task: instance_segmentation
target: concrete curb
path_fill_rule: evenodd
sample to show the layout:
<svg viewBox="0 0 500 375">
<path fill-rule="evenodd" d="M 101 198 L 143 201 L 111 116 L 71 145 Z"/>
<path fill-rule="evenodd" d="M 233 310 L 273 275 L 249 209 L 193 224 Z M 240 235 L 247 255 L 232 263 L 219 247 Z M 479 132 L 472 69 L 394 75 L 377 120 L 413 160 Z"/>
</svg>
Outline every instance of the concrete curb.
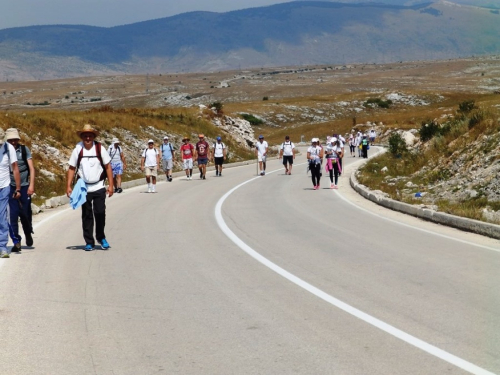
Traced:
<svg viewBox="0 0 500 375">
<path fill-rule="evenodd" d="M 357 169 L 350 175 L 350 184 L 353 189 L 365 198 L 377 204 L 387 208 L 423 219 L 462 230 L 487 236 L 496 239 L 500 239 L 500 225 L 492 224 L 439 212 L 433 210 L 422 208 L 409 204 L 393 200 L 377 194 L 358 182 L 356 175 Z"/>
</svg>

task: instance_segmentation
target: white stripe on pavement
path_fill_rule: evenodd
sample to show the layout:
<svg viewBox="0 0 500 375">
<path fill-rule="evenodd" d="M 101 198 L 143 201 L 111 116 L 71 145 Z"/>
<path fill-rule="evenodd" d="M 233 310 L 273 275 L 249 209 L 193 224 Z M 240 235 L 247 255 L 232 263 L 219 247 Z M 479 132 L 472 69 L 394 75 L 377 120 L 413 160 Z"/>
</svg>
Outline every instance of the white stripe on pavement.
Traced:
<svg viewBox="0 0 500 375">
<path fill-rule="evenodd" d="M 407 333 L 380 320 L 349 305 L 326 293 L 303 280 L 280 267 L 263 256 L 254 250 L 244 242 L 233 232 L 229 228 L 225 222 L 222 215 L 222 206 L 225 200 L 235 191 L 241 187 L 257 179 L 266 178 L 258 176 L 246 181 L 238 185 L 230 190 L 220 198 L 215 207 L 215 215 L 217 223 L 225 235 L 241 249 L 259 262 L 278 274 L 300 287 L 334 306 L 399 339 L 432 355 L 458 367 L 470 373 L 480 375 L 493 375 L 495 374 L 434 346 Z M 278 171 L 273 171 L 267 174 L 273 173 Z"/>
</svg>

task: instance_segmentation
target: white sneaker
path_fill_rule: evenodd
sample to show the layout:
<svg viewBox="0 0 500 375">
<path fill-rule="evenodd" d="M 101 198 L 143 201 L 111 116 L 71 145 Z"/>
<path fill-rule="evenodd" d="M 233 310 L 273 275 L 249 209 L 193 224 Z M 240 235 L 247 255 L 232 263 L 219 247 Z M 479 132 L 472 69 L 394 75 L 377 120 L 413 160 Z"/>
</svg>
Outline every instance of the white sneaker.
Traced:
<svg viewBox="0 0 500 375">
<path fill-rule="evenodd" d="M 0 258 L 10 258 L 10 256 L 6 251 L 2 251 L 0 254 Z"/>
<path fill-rule="evenodd" d="M 152 189 L 150 187 L 148 190 L 148 193 L 152 193 Z"/>
</svg>

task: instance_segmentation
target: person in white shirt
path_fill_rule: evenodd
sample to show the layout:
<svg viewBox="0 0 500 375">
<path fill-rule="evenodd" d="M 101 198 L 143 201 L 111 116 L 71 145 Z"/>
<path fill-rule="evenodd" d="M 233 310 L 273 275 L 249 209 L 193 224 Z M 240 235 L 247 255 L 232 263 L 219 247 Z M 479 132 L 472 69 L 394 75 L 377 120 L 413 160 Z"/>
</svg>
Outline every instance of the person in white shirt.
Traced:
<svg viewBox="0 0 500 375">
<path fill-rule="evenodd" d="M 97 243 L 100 243 L 102 249 L 109 249 L 110 246 L 106 239 L 105 232 L 105 207 L 106 191 L 105 182 L 106 176 L 110 183 L 106 192 L 110 198 L 114 192 L 112 181 L 112 170 L 110 164 L 111 159 L 105 148 L 98 142 L 94 141 L 99 132 L 92 127 L 92 125 L 86 124 L 82 130 L 76 131 L 82 141 L 78 143 L 73 151 L 69 160 L 69 168 L 67 174 L 67 196 L 70 197 L 72 193 L 72 185 L 76 172 L 81 180 L 85 183 L 87 193 L 85 202 L 82 206 L 82 218 L 83 236 L 86 243 L 85 250 L 90 251 L 94 249 L 95 244 L 93 231 L 95 218 L 95 230 Z"/>
<path fill-rule="evenodd" d="M 16 152 L 13 146 L 7 142 L 4 142 L 4 138 L 5 134 L 4 130 L 0 128 L 0 258 L 10 258 L 10 251 L 7 247 L 9 236 L 9 221 L 8 216 L 9 197 L 11 190 L 10 184 L 11 184 L 10 170 L 12 167 L 16 188 L 12 197 L 18 200 L 21 196 L 21 179 L 17 161 L 18 161 Z"/>
<path fill-rule="evenodd" d="M 318 190 L 320 188 L 321 168 L 321 161 L 323 158 L 323 147 L 318 146 L 319 140 L 318 138 L 312 138 L 312 145 L 308 148 L 307 153 L 307 157 L 309 164 L 309 169 L 311 172 L 312 181 L 314 190 Z"/>
<path fill-rule="evenodd" d="M 338 189 L 338 178 L 342 171 L 342 166 L 340 162 L 343 156 L 344 150 L 340 145 L 341 141 L 334 137 L 332 137 L 329 144 L 326 147 L 326 163 L 325 168 L 329 174 L 330 179 L 331 183 L 330 188 L 333 189 Z"/>
<path fill-rule="evenodd" d="M 123 171 L 126 169 L 126 162 L 124 156 L 123 151 L 120 145 L 120 141 L 116 138 L 114 138 L 111 143 L 108 149 L 108 153 L 111 159 L 111 167 L 113 175 L 114 192 L 118 193 L 122 193 L 121 183 Z"/>
<path fill-rule="evenodd" d="M 148 147 L 142 152 L 141 159 L 141 170 L 145 172 L 146 179 L 148 186 L 148 193 L 156 193 L 156 185 L 157 171 L 159 163 L 159 153 L 154 146 L 154 142 L 151 138 L 148 142 Z"/>
<path fill-rule="evenodd" d="M 350 150 L 350 155 L 351 157 L 355 157 L 356 139 L 353 133 L 352 132 L 349 136 L 349 141 L 348 139 Z"/>
<path fill-rule="evenodd" d="M 370 143 L 373 147 L 375 141 L 376 135 L 376 133 L 374 129 L 371 129 L 369 133 L 369 137 Z"/>
<path fill-rule="evenodd" d="M 285 136 L 285 140 L 282 144 L 280 148 L 279 158 L 283 158 L 283 164 L 285 168 L 285 175 L 291 175 L 292 168 L 294 159 L 295 159 L 295 145 L 290 140 L 290 139 L 289 135 Z"/>
<path fill-rule="evenodd" d="M 259 139 L 257 143 L 256 144 L 256 155 L 258 159 L 260 173 L 261 177 L 265 175 L 266 164 L 266 160 L 268 148 L 268 142 L 264 140 L 264 136 L 263 135 L 259 135 Z"/>
<path fill-rule="evenodd" d="M 213 148 L 213 154 L 212 152 L 213 157 L 214 165 L 215 163 L 216 176 L 222 176 L 223 163 L 226 159 L 227 151 L 225 144 L 221 141 L 221 137 L 219 135 L 216 139 L 216 143 L 214 143 Z"/>
</svg>

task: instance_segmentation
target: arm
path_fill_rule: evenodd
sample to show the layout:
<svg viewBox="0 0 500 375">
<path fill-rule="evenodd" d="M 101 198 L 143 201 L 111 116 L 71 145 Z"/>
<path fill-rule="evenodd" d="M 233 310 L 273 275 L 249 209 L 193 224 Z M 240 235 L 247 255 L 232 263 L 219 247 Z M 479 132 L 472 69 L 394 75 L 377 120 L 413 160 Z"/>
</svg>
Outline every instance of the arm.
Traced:
<svg viewBox="0 0 500 375">
<path fill-rule="evenodd" d="M 107 178 L 109 183 L 108 188 L 108 196 L 110 197 L 113 195 L 114 191 L 113 178 L 112 171 L 110 163 L 109 163 L 105 165 L 106 175 L 107 173 Z"/>
<path fill-rule="evenodd" d="M 21 187 L 20 173 L 19 171 L 18 164 L 17 162 L 13 162 L 11 165 L 12 170 L 13 172 L 14 178 L 16 185 L 16 193 L 14 194 L 14 198 L 18 200 L 21 195 L 20 191 Z"/>
<path fill-rule="evenodd" d="M 223 160 L 227 159 L 226 158 L 227 150 L 226 152 L 226 147 L 224 147 L 223 150 Z"/>
<path fill-rule="evenodd" d="M 68 197 L 70 197 L 72 192 L 72 189 L 71 184 L 74 178 L 75 174 L 75 170 L 76 168 L 70 165 L 67 174 L 67 182 L 66 193 Z"/>
<path fill-rule="evenodd" d="M 160 166 L 160 153 L 157 153 L 156 156 L 156 160 L 157 166 Z"/>
<path fill-rule="evenodd" d="M 30 177 L 30 182 L 27 193 L 29 196 L 33 195 L 35 191 L 35 172 L 34 165 L 32 159 L 29 159 L 27 160 L 29 169 Z"/>
<path fill-rule="evenodd" d="M 294 146 L 292 149 L 293 157 L 294 160 L 295 158 L 296 151 Z"/>
<path fill-rule="evenodd" d="M 141 157 L 141 170 L 143 171 L 144 169 L 145 157 Z"/>
<path fill-rule="evenodd" d="M 123 153 L 123 151 L 120 155 L 123 165 L 123 169 L 125 170 L 127 166 L 125 158 Z"/>
</svg>

